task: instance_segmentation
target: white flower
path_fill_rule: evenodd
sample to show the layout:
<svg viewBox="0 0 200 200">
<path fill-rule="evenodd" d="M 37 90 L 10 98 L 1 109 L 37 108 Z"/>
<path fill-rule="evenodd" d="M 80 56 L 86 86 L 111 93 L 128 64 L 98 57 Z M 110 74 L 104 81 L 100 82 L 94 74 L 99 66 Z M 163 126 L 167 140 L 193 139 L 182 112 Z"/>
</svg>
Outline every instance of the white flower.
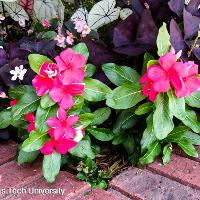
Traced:
<svg viewBox="0 0 200 200">
<path fill-rule="evenodd" d="M 7 98 L 6 94 L 4 93 L 6 92 L 0 91 L 0 98 L 4 98 L 2 99 Z"/>
<path fill-rule="evenodd" d="M 76 129 L 76 134 L 74 138 L 73 139 L 74 141 L 78 143 L 80 141 L 81 141 L 84 135 L 83 128 L 82 126 L 78 127 Z"/>
<path fill-rule="evenodd" d="M 0 49 L 3 49 L 3 46 L 0 46 Z"/>
<path fill-rule="evenodd" d="M 19 80 L 23 80 L 25 73 L 26 75 L 27 69 L 25 69 L 24 70 L 23 65 L 18 66 L 20 67 L 16 66 L 15 69 L 16 70 L 11 70 L 10 73 L 11 74 L 13 75 L 11 79 L 13 81 L 17 80 L 18 77 Z"/>
</svg>

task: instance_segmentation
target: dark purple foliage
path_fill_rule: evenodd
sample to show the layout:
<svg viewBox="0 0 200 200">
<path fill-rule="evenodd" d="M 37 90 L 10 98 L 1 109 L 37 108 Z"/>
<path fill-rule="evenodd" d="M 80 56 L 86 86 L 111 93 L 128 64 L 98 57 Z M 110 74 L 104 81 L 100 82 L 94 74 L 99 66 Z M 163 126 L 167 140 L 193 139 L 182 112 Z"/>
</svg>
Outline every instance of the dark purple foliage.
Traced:
<svg viewBox="0 0 200 200">
<path fill-rule="evenodd" d="M 200 17 L 200 13 L 198 7 L 200 4 L 200 0 L 190 0 L 190 1 L 187 7 L 186 8 L 187 11 L 191 13 L 191 14 L 195 16 Z"/>
<path fill-rule="evenodd" d="M 184 30 L 185 36 L 184 34 L 185 39 L 187 39 L 191 38 L 196 35 L 197 35 L 198 29 L 199 31 L 200 18 L 196 16 L 194 16 L 185 9 L 184 8 L 183 14 L 184 26 Z"/>
<path fill-rule="evenodd" d="M 182 12 L 184 8 L 184 0 L 170 0 L 168 4 L 171 10 L 179 16 L 183 15 L 182 14 Z"/>
<path fill-rule="evenodd" d="M 149 49 L 153 48 L 156 46 L 156 42 L 157 34 L 158 30 L 151 15 L 151 14 L 150 10 L 146 9 L 142 12 L 141 18 L 139 20 L 135 14 L 133 14 L 130 16 L 124 21 L 116 26 L 114 30 L 113 37 L 113 42 L 115 46 L 114 51 L 118 53 L 127 55 L 131 56 L 135 56 L 139 55 L 143 53 Z"/>
<path fill-rule="evenodd" d="M 196 57 L 199 61 L 200 59 L 200 47 L 199 49 L 200 45 L 200 38 L 199 41 L 198 39 L 196 43 L 193 47 L 193 45 L 195 41 L 194 40 L 188 41 L 186 42 L 189 48 L 192 48 L 192 52 Z"/>
<path fill-rule="evenodd" d="M 184 42 L 183 36 L 178 26 L 178 25 L 175 20 L 172 19 L 170 23 L 170 37 L 171 43 L 174 48 L 176 51 L 177 52 L 181 50 L 182 50 L 182 59 L 187 60 L 187 47 L 185 41 Z"/>
</svg>

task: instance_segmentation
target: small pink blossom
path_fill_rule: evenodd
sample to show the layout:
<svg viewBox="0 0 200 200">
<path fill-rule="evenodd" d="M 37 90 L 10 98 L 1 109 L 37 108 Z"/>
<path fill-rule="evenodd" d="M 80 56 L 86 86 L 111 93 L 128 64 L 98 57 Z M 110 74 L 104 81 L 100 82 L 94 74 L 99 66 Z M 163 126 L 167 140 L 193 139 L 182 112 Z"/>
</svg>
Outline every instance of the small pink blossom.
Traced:
<svg viewBox="0 0 200 200">
<path fill-rule="evenodd" d="M 70 48 L 68 48 L 60 53 L 60 55 L 55 57 L 56 62 L 59 67 L 59 68 L 61 71 L 61 75 L 60 79 L 64 85 L 67 85 L 73 83 L 79 82 L 83 82 L 84 78 L 84 66 L 86 62 L 85 57 L 82 55 L 74 53 L 72 49 Z"/>
<path fill-rule="evenodd" d="M 83 95 L 84 87 L 84 85 L 82 84 L 77 83 L 77 84 L 64 85 L 59 81 L 56 80 L 57 83 L 54 86 L 50 91 L 49 94 L 52 99 L 59 104 L 59 106 L 63 108 L 63 109 L 67 109 L 71 108 L 74 104 L 73 96 L 78 95 Z"/>
<path fill-rule="evenodd" d="M 51 127 L 50 132 L 51 137 L 55 139 L 56 140 L 58 140 L 62 138 L 68 139 L 72 139 L 76 134 L 76 131 L 74 127 L 73 129 L 73 125 L 77 123 L 78 119 L 78 116 L 66 116 L 66 112 L 63 108 L 59 108 L 57 114 L 57 118 L 53 117 L 50 117 L 47 121 L 48 126 Z"/>
<path fill-rule="evenodd" d="M 67 35 L 68 35 L 66 39 L 66 43 L 69 45 L 73 45 L 75 36 L 71 33 L 72 32 L 67 31 Z"/>
<path fill-rule="evenodd" d="M 56 45 L 60 47 L 64 47 L 66 38 L 65 38 L 63 34 L 58 34 L 54 40 L 58 42 L 57 43 Z"/>
<path fill-rule="evenodd" d="M 50 27 L 51 25 L 49 21 L 47 20 L 43 20 L 41 24 L 42 24 L 43 27 Z"/>
<path fill-rule="evenodd" d="M 5 92 L 1 91 L 0 94 L 0 98 L 4 98 L 2 99 L 8 98 Z"/>
<path fill-rule="evenodd" d="M 19 18 L 19 21 L 18 22 L 20 26 L 24 28 L 26 24 L 25 25 L 25 20 L 23 18 Z"/>
<path fill-rule="evenodd" d="M 50 63 L 45 62 L 41 67 L 40 70 L 40 75 L 36 75 L 34 79 L 32 80 L 32 84 L 36 89 L 37 95 L 40 96 L 44 95 L 45 94 L 50 90 L 53 88 L 54 84 L 54 78 L 58 75 L 59 71 L 58 66 L 56 64 Z"/>
<path fill-rule="evenodd" d="M 34 28 L 29 28 L 31 29 L 28 29 L 27 33 L 29 34 L 27 35 L 31 35 L 34 31 Z"/>
<path fill-rule="evenodd" d="M 91 29 L 86 25 L 85 25 L 83 30 L 82 33 L 82 37 L 86 37 L 91 31 Z"/>
<path fill-rule="evenodd" d="M 75 26 L 75 30 L 76 29 L 78 33 L 82 33 L 84 30 L 85 24 L 86 26 L 86 21 L 82 19 L 77 18 L 74 22 Z"/>
</svg>

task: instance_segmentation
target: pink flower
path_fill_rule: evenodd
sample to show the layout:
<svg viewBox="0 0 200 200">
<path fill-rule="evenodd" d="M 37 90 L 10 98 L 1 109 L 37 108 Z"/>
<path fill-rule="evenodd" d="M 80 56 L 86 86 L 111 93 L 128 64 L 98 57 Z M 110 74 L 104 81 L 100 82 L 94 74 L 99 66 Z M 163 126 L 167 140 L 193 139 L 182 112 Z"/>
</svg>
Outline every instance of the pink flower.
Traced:
<svg viewBox="0 0 200 200">
<path fill-rule="evenodd" d="M 66 38 L 65 37 L 63 34 L 58 34 L 54 40 L 58 42 L 57 43 L 56 45 L 60 47 L 64 47 Z"/>
<path fill-rule="evenodd" d="M 86 37 L 91 31 L 91 29 L 86 25 L 85 25 L 83 30 L 82 33 L 82 37 Z"/>
<path fill-rule="evenodd" d="M 74 104 L 73 96 L 78 95 L 83 95 L 84 85 L 82 84 L 78 84 L 62 85 L 63 84 L 59 81 L 56 81 L 59 83 L 55 85 L 51 90 L 49 93 L 50 97 L 56 102 L 60 105 L 59 106 L 63 108 L 63 109 L 67 109 L 71 108 Z"/>
<path fill-rule="evenodd" d="M 173 88 L 180 89 L 182 86 L 182 82 L 180 77 L 178 73 L 174 67 L 175 64 L 177 64 L 176 59 L 177 61 L 177 55 L 171 53 L 167 53 L 159 58 L 159 62 L 160 66 L 154 65 L 150 66 L 147 71 L 148 76 L 153 82 L 153 87 L 156 92 L 168 92 L 170 88 L 170 83 L 175 87 Z M 181 62 L 177 63 L 182 66 L 184 64 Z"/>
<path fill-rule="evenodd" d="M 41 67 L 40 70 L 40 75 L 36 75 L 34 79 L 32 80 L 32 84 L 36 89 L 37 95 L 40 96 L 44 95 L 46 93 L 53 88 L 54 84 L 54 78 L 58 75 L 59 71 L 58 66 L 56 64 L 50 63 L 45 62 Z"/>
<path fill-rule="evenodd" d="M 66 115 L 66 111 L 62 108 L 59 108 L 57 114 L 57 118 L 53 117 L 50 117 L 47 121 L 48 126 L 52 128 L 49 131 L 49 133 L 54 140 L 59 140 L 62 138 L 68 139 L 72 139 L 76 134 L 76 130 L 72 126 L 77 123 L 78 119 L 78 116 L 71 116 L 67 117 Z"/>
<path fill-rule="evenodd" d="M 0 98 L 4 98 L 2 99 L 7 98 L 8 98 L 5 92 L 1 91 L 0 92 Z"/>
<path fill-rule="evenodd" d="M 51 25 L 49 21 L 47 20 L 43 20 L 45 21 L 41 21 L 43 22 L 41 23 L 43 27 L 50 27 Z"/>
<path fill-rule="evenodd" d="M 51 140 L 45 143 L 44 144 L 40 151 L 41 151 L 42 154 L 47 155 L 52 154 L 54 149 L 55 148 L 57 152 L 61 154 L 65 154 L 71 149 L 77 145 L 77 142 L 74 141 L 70 139 L 61 138 L 63 139 L 57 140 L 51 139 Z"/>
<path fill-rule="evenodd" d="M 28 134 L 29 133 L 34 130 L 36 129 L 35 126 L 35 116 L 33 112 L 25 115 L 25 120 L 29 122 L 28 130 Z"/>
<path fill-rule="evenodd" d="M 25 20 L 23 18 L 19 18 L 19 21 L 18 22 L 20 26 L 24 28 L 26 24 L 25 25 Z"/>
<path fill-rule="evenodd" d="M 75 54 L 72 49 L 68 48 L 60 53 L 60 55 L 55 57 L 55 59 L 59 68 L 61 71 L 61 75 L 60 79 L 64 85 L 67 85 L 72 83 L 81 82 L 84 80 L 84 68 L 83 70 L 86 61 L 84 57 L 85 56 L 83 56 L 79 54 Z"/>
<path fill-rule="evenodd" d="M 67 31 L 67 35 L 68 35 L 66 39 L 66 41 L 68 45 L 72 45 L 74 43 L 74 39 L 75 37 L 71 32 Z"/>
<path fill-rule="evenodd" d="M 178 71 L 183 83 L 183 85 L 181 89 L 175 89 L 175 93 L 178 98 L 180 98 L 191 95 L 192 93 L 200 88 L 200 78 L 197 77 L 198 73 L 198 65 L 194 64 L 194 62 L 190 61 L 189 62 L 182 64 L 184 65 L 179 65 L 178 62 L 175 66 L 176 70 Z"/>
<path fill-rule="evenodd" d="M 17 99 L 14 99 L 10 101 L 10 106 L 12 107 L 17 103 Z"/>
<path fill-rule="evenodd" d="M 149 97 L 149 100 L 153 102 L 154 102 L 157 96 L 158 92 L 155 91 L 153 87 L 153 81 L 151 81 L 151 80 L 146 73 L 145 75 L 143 75 L 139 81 L 140 85 L 141 83 L 143 87 L 142 90 L 142 92 L 144 96 Z"/>
<path fill-rule="evenodd" d="M 82 19 L 77 18 L 74 22 L 75 26 L 75 30 L 76 29 L 78 33 L 82 33 L 84 29 L 85 24 L 86 26 L 86 21 Z"/>
</svg>

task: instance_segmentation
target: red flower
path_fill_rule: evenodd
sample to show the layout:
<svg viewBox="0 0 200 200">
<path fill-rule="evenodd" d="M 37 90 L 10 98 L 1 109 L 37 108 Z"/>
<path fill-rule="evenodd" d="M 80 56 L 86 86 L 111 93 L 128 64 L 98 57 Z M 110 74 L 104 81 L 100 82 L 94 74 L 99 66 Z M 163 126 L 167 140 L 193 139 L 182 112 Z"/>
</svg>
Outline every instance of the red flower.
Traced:
<svg viewBox="0 0 200 200">
<path fill-rule="evenodd" d="M 17 103 L 17 99 L 14 99 L 10 101 L 10 106 L 12 107 Z"/>
<path fill-rule="evenodd" d="M 34 130 L 36 129 L 35 126 L 35 116 L 33 112 L 25 115 L 25 120 L 29 122 L 28 130 L 28 134 L 29 133 Z"/>
<path fill-rule="evenodd" d="M 45 62 L 41 67 L 40 70 L 40 75 L 36 75 L 34 79 L 32 80 L 32 84 L 36 89 L 37 95 L 40 96 L 44 95 L 46 93 L 53 88 L 54 84 L 54 79 L 58 74 L 59 73 L 58 66 L 55 64 Z"/>
<path fill-rule="evenodd" d="M 84 66 L 86 61 L 84 57 L 80 54 L 75 54 L 72 49 L 68 48 L 60 53 L 60 55 L 55 57 L 55 59 L 59 68 L 61 71 L 61 75 L 60 79 L 64 85 L 66 85 L 79 82 L 83 82 L 84 78 Z"/>
<path fill-rule="evenodd" d="M 142 92 L 144 96 L 149 97 L 149 100 L 153 102 L 154 102 L 157 96 L 158 92 L 155 91 L 153 85 L 153 81 L 149 78 L 147 74 L 146 74 L 142 76 L 140 80 L 139 81 L 141 85 L 142 83 L 143 89 L 142 87 Z"/>
</svg>

